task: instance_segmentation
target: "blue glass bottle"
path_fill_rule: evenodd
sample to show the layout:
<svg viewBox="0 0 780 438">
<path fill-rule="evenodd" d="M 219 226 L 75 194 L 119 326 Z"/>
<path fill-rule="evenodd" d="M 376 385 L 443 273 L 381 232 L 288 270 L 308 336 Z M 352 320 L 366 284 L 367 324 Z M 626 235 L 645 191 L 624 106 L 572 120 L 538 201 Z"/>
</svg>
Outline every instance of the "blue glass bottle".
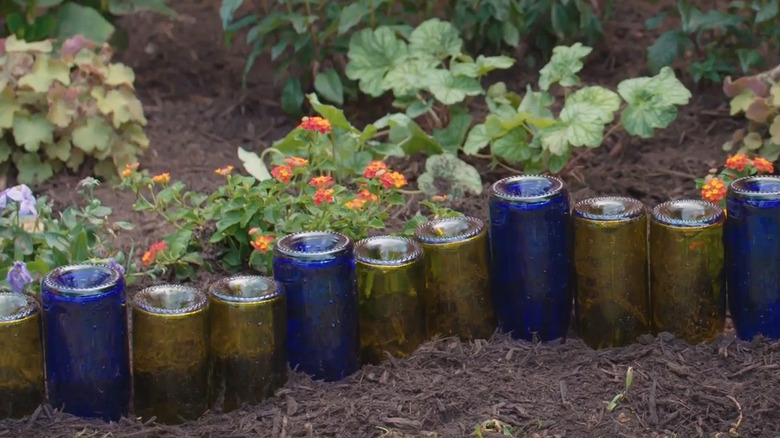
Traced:
<svg viewBox="0 0 780 438">
<path fill-rule="evenodd" d="M 726 201 L 727 213 L 724 228 L 724 246 L 729 309 L 738 337 L 745 340 L 752 340 L 757 334 L 772 339 L 780 339 L 780 176 L 751 176 L 735 180 L 729 185 Z"/>
<path fill-rule="evenodd" d="M 316 231 L 291 234 L 279 239 L 274 248 L 273 272 L 275 280 L 281 284 L 287 299 L 288 329 L 287 339 L 288 361 L 291 367 L 307 374 L 318 380 L 337 381 L 355 372 L 359 367 L 360 340 L 359 335 L 358 301 L 354 252 L 354 245 L 348 237 L 338 233 L 326 231 Z"/>
<path fill-rule="evenodd" d="M 42 280 L 41 290 L 46 378 L 50 402 L 53 407 L 77 416 L 101 418 L 107 421 L 115 421 L 128 414 L 130 400 L 131 384 L 127 314 L 124 277 L 117 271 L 103 265 L 79 264 L 60 267 L 53 270 Z"/>
<path fill-rule="evenodd" d="M 564 182 L 552 176 L 523 175 L 505 178 L 493 184 L 490 191 L 489 209 L 490 223 L 491 280 L 494 309 L 501 330 L 511 333 L 513 337 L 531 340 L 535 337 L 544 342 L 565 337 L 570 323 L 574 290 L 572 254 L 573 242 L 569 194 Z"/>
</svg>

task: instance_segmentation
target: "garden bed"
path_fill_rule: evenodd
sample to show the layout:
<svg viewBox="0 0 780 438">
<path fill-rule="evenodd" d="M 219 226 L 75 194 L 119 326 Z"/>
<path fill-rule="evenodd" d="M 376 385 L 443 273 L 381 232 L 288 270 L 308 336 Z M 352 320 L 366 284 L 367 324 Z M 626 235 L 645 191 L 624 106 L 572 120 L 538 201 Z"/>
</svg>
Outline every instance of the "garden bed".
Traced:
<svg viewBox="0 0 780 438">
<path fill-rule="evenodd" d="M 295 373 L 276 397 L 260 405 L 225 414 L 208 413 L 198 421 L 179 426 L 164 426 L 127 419 L 115 424 L 84 420 L 42 408 L 30 419 L 0 422 L 0 437 L 210 437 L 291 436 L 386 437 L 417 436 L 452 437 L 473 435 L 476 425 L 494 420 L 509 426 L 513 437 L 697 437 L 726 436 L 772 437 L 780 434 L 780 405 L 772 395 L 780 391 L 777 358 L 780 344 L 758 341 L 751 343 L 738 342 L 729 331 L 714 344 L 691 346 L 666 336 L 646 337 L 628 348 L 592 351 L 574 337 L 561 344 L 535 345 L 498 336 L 491 340 L 463 343 L 448 338 L 425 343 L 410 359 L 392 359 L 378 366 L 367 366 L 341 383 L 321 383 Z M 176 7 L 183 16 L 174 24 L 159 17 L 140 15 L 126 20 L 126 28 L 146 30 L 132 33 L 131 48 L 119 58 L 135 69 L 137 89 L 146 109 L 151 148 L 140 163 L 152 173 L 167 172 L 196 190 L 212 190 L 224 181 L 213 169 L 226 165 L 242 166 L 235 153 L 238 146 L 258 152 L 288 132 L 296 122 L 282 115 L 277 104 L 279 89 L 271 83 L 272 72 L 263 61 L 256 64 L 247 89 L 239 88 L 244 57 L 239 48 L 229 53 L 222 46 L 217 3 L 182 1 Z M 693 98 L 670 127 L 643 141 L 620 133 L 607 138 L 604 146 L 577 161 L 564 176 L 575 199 L 610 194 L 636 197 L 651 206 L 666 200 L 700 196 L 692 181 L 723 161 L 721 146 L 742 123 L 729 117 L 727 100 L 718 86 L 693 87 Z M 642 23 L 658 7 L 623 1 L 605 27 L 606 42 L 588 58 L 582 77 L 585 83 L 613 86 L 622 79 L 645 73 L 645 49 L 653 39 Z M 116 220 L 130 220 L 137 228 L 121 235 L 123 248 L 143 248 L 164 236 L 166 228 L 155 218 L 131 211 L 132 193 L 114 191 L 106 185 L 95 190 L 98 197 L 114 209 Z M 38 189 L 62 206 L 76 201 L 75 186 L 84 175 L 59 175 Z M 468 215 L 487 218 L 485 192 L 481 195 L 452 205 Z M 515 90 L 537 79 L 533 70 L 517 67 L 504 77 Z M 413 182 L 422 171 L 423 160 L 415 157 L 393 165 Z M 477 160 L 471 160 L 483 173 L 485 187 L 508 173 L 500 169 L 490 170 Z M 633 369 L 633 385 L 610 413 L 606 405 L 624 389 L 628 367 Z M 385 110 L 376 105 L 367 110 L 380 116 Z M 203 275 L 203 286 L 215 277 Z M 358 114 L 358 108 L 346 108 L 347 113 Z"/>
</svg>

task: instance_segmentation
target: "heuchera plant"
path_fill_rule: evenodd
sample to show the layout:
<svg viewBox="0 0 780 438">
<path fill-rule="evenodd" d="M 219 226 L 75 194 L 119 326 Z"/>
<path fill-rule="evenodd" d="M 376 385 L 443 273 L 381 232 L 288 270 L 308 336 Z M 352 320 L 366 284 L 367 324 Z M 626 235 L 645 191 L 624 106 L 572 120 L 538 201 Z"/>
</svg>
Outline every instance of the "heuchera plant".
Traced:
<svg viewBox="0 0 780 438">
<path fill-rule="evenodd" d="M 227 180 L 211 194 L 202 194 L 187 190 L 181 181 L 172 182 L 168 173 L 151 176 L 137 170 L 137 166 L 127 166 L 121 188 L 131 190 L 136 194 L 135 210 L 156 212 L 174 227 L 175 231 L 163 240 L 152 245 L 141 259 L 154 276 L 173 273 L 180 278 L 196 278 L 198 268 L 214 269 L 212 263 L 218 259 L 223 269 L 234 271 L 248 266 L 260 272 L 269 273 L 271 268 L 271 250 L 274 239 L 290 233 L 326 229 L 340 232 L 356 240 L 367 236 L 370 229 L 384 229 L 391 207 L 405 204 L 400 189 L 408 184 L 403 174 L 391 170 L 384 161 L 372 161 L 365 166 L 361 176 L 339 184 L 316 158 L 286 157 L 276 153 L 270 173 L 261 158 L 244 150 L 245 167 L 253 176 L 237 175 L 231 166 L 214 170 Z M 306 118 L 296 130 L 316 143 L 320 137 L 332 134 L 332 127 L 328 121 L 319 117 Z"/>
<path fill-rule="evenodd" d="M 134 94 L 134 72 L 128 67 L 119 63 L 109 63 L 113 51 L 105 44 L 96 52 L 93 44 L 79 35 L 64 42 L 58 54 L 54 54 L 51 41 L 28 43 L 11 36 L 0 41 L 0 165 L 6 172 L 11 162 L 17 168 L 19 182 L 30 185 L 40 184 L 65 167 L 77 172 L 88 157 L 97 160 L 94 170 L 96 175 L 106 178 L 116 177 L 119 169 L 137 161 L 139 154 L 150 145 L 143 128 L 147 123 L 141 103 Z"/>
<path fill-rule="evenodd" d="M 717 204 L 725 209 L 725 199 L 728 186 L 733 180 L 743 177 L 759 174 L 770 174 L 774 172 L 774 167 L 772 163 L 764 158 L 760 157 L 749 158 L 747 155 L 739 153 L 728 157 L 724 167 L 719 173 L 717 169 L 711 169 L 709 174 L 704 178 L 696 179 L 696 187 L 701 190 L 701 195 L 703 199 Z"/>
</svg>

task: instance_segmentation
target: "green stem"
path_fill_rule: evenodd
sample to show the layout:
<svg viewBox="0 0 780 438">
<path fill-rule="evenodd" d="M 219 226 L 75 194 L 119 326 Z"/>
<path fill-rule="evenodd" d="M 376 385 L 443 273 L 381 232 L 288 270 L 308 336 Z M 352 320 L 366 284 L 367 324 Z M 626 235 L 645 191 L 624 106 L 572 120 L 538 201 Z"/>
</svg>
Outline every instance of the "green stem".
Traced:
<svg viewBox="0 0 780 438">
<path fill-rule="evenodd" d="M 183 227 L 177 223 L 170 218 L 163 210 L 159 205 L 156 197 L 151 187 L 149 189 L 153 203 L 150 203 L 154 206 L 154 211 L 164 218 L 168 222 L 173 225 L 179 230 Z"/>
<path fill-rule="evenodd" d="M 27 24 L 32 24 L 35 22 L 37 5 L 36 7 L 37 0 L 29 0 L 28 9 L 27 7 L 26 13 Z"/>
<path fill-rule="evenodd" d="M 421 190 L 413 190 L 395 189 L 400 193 L 410 195 L 422 194 L 425 193 Z"/>
<path fill-rule="evenodd" d="M 370 0 L 370 25 L 372 29 L 376 28 L 376 17 L 375 13 L 374 0 Z"/>
</svg>

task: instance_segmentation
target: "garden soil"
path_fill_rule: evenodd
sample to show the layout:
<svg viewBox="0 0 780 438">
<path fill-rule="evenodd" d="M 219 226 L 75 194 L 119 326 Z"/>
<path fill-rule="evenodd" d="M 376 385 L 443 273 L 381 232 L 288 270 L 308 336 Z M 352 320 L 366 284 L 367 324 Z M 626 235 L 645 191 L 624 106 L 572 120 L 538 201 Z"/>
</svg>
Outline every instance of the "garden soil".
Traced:
<svg viewBox="0 0 780 438">
<path fill-rule="evenodd" d="M 0 421 L 0 437 L 461 437 L 474 436 L 476 426 L 484 424 L 482 436 L 553 437 L 780 437 L 780 344 L 764 341 L 740 342 L 730 329 L 713 344 L 692 346 L 663 334 L 620 349 L 592 351 L 574 337 L 550 345 L 517 341 L 499 334 L 486 341 L 461 342 L 453 339 L 436 339 L 420 347 L 411 357 L 368 366 L 341 382 L 323 384 L 293 371 L 289 382 L 267 402 L 229 413 L 207 412 L 200 420 L 173 427 L 130 418 L 112 424 L 78 418 L 42 407 L 29 419 Z M 136 87 L 145 105 L 151 148 L 140 164 L 154 173 L 167 171 L 196 190 L 213 190 L 222 180 L 213 169 L 230 163 L 238 168 L 237 147 L 259 152 L 296 125 L 278 108 L 279 92 L 266 60 L 259 61 L 250 75 L 247 89 L 240 86 L 246 51 L 238 41 L 233 50 L 223 49 L 217 2 L 179 1 L 175 5 L 182 15 L 174 22 L 146 14 L 122 21 L 131 34 L 131 46 L 117 58 L 136 69 Z M 729 117 L 728 104 L 719 87 L 688 85 L 695 95 L 676 122 L 649 140 L 632 139 L 620 133 L 608 137 L 603 147 L 577 157 L 563 175 L 575 199 L 611 194 L 636 197 L 651 206 L 666 200 L 698 196 L 693 180 L 725 160 L 721 146 L 743 122 Z M 619 2 L 614 19 L 605 24 L 606 42 L 588 58 L 582 80 L 614 87 L 621 79 L 645 74 L 645 50 L 657 34 L 647 34 L 642 23 L 660 6 L 640 1 Z M 166 228 L 157 218 L 131 211 L 132 197 L 103 185 L 95 193 L 114 209 L 115 219 L 133 221 L 137 229 L 120 235 L 122 249 L 143 248 L 164 236 Z M 59 175 L 39 190 L 61 206 L 79 201 L 75 186 L 84 175 Z M 535 69 L 517 68 L 502 78 L 516 91 L 536 81 Z M 486 219 L 486 193 L 452 205 L 468 214 Z M 418 157 L 392 163 L 413 182 L 421 171 L 424 161 Z M 346 110 L 367 119 L 384 114 L 388 107 L 360 105 Z M 473 161 L 483 172 L 485 187 L 510 172 Z M 397 212 L 394 227 L 416 211 L 416 201 Z M 628 370 L 633 369 L 633 384 L 624 394 Z M 607 406 L 618 394 L 623 394 L 611 410 Z"/>
</svg>

